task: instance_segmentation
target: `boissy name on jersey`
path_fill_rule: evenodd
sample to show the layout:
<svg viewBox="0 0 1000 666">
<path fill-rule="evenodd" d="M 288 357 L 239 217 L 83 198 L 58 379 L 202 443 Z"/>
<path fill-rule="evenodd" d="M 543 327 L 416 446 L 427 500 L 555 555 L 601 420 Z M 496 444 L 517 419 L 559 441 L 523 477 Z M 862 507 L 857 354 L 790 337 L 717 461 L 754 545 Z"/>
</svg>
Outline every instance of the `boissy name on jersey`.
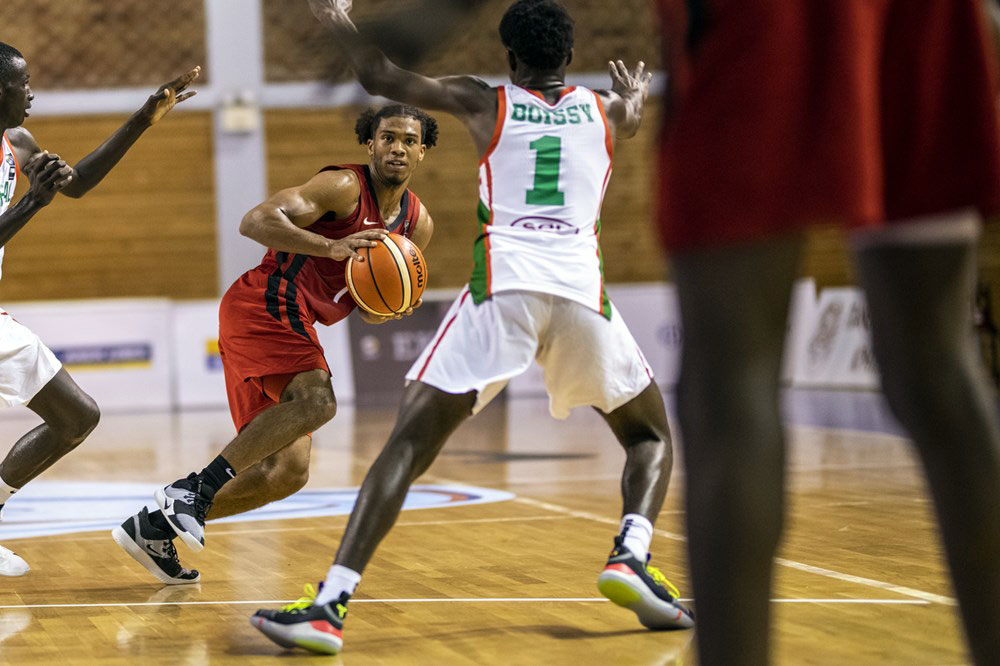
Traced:
<svg viewBox="0 0 1000 666">
<path fill-rule="evenodd" d="M 526 121 L 530 123 L 550 125 L 580 124 L 584 122 L 590 123 L 594 122 L 594 111 L 590 104 L 577 104 L 561 109 L 552 111 L 543 109 L 533 105 L 514 103 L 511 117 L 513 121 Z"/>
</svg>

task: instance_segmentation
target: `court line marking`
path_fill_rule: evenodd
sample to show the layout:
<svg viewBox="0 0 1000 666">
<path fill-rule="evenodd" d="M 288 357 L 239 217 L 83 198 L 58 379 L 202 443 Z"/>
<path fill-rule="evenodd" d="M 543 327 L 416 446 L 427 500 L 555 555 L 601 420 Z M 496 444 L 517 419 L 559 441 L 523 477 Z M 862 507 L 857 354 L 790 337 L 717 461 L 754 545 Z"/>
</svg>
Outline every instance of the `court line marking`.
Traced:
<svg viewBox="0 0 1000 666">
<path fill-rule="evenodd" d="M 775 558 L 775 564 L 845 582 L 862 585 L 911 597 L 933 603 L 953 606 L 957 604 L 953 598 L 869 578 L 862 577 L 782 558 Z M 512 501 L 535 507 L 607 524 L 618 526 L 620 521 L 588 512 L 576 510 L 527 497 L 517 497 Z M 654 533 L 672 540 L 685 542 L 687 537 L 668 531 L 654 528 Z"/>
<path fill-rule="evenodd" d="M 864 435 L 874 439 L 891 439 L 904 444 L 911 442 L 906 435 L 876 430 L 865 430 L 856 428 L 829 426 L 785 424 L 786 431 L 798 430 L 803 431 L 830 434 Z"/>
<path fill-rule="evenodd" d="M 170 606 L 262 605 L 271 606 L 291 603 L 298 600 L 269 599 L 265 600 L 170 601 L 154 602 L 72 603 L 9 605 L 0 605 L 0 610 L 13 609 L 143 607 Z M 602 603 L 610 601 L 602 597 L 569 597 L 565 598 L 551 597 L 542 598 L 422 598 L 382 599 L 352 599 L 351 604 L 370 603 L 560 603 Z M 770 601 L 774 603 L 910 605 L 930 605 L 929 601 L 913 599 L 824 598 L 777 598 Z M 683 602 L 690 602 L 692 599 L 679 599 Z"/>
<path fill-rule="evenodd" d="M 621 474 L 603 474 L 598 475 L 563 476 L 543 477 L 521 477 L 498 481 L 494 478 L 462 482 L 468 485 L 489 487 L 491 485 L 523 485 L 557 483 L 616 481 L 621 480 Z M 910 469 L 919 468 L 919 462 L 891 462 L 883 463 L 877 462 L 834 463 L 813 465 L 809 464 L 794 465 L 790 464 L 787 471 L 795 473 L 805 473 L 829 471 L 877 470 Z M 673 474 L 682 478 L 686 475 L 680 470 L 676 470 Z"/>
<path fill-rule="evenodd" d="M 481 523 L 546 521 L 566 519 L 570 516 L 556 515 L 545 515 L 543 516 L 499 517 L 489 518 L 422 521 L 403 521 L 396 523 L 393 527 L 426 526 Z M 301 531 L 315 531 L 319 529 L 314 526 L 302 527 L 284 527 L 252 529 L 248 528 L 236 529 L 214 529 L 209 533 L 212 538 L 220 536 L 250 534 Z M 46 542 L 63 541 L 95 541 L 108 539 L 107 533 L 98 535 L 76 537 L 64 535 L 56 535 L 44 537 L 25 537 L 28 538 L 45 538 Z M 342 517 L 346 523 L 348 515 L 324 516 L 333 519 Z M 306 518 L 324 518 L 311 516 Z M 264 519 L 260 522 L 269 522 Z M 302 518 L 295 518 L 291 520 L 297 520 Z"/>
<path fill-rule="evenodd" d="M 775 562 L 781 566 L 840 580 L 855 583 L 920 599 L 933 603 L 955 606 L 956 600 L 949 597 L 873 579 L 852 575 L 783 558 L 775 558 Z"/>
</svg>

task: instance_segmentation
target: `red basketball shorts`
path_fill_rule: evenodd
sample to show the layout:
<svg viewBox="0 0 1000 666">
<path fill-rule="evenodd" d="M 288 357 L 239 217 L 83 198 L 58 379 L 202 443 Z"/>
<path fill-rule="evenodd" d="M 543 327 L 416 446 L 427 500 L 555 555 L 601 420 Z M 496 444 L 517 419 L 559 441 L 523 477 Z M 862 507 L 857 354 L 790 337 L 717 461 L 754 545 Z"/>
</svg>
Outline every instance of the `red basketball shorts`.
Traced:
<svg viewBox="0 0 1000 666">
<path fill-rule="evenodd" d="M 268 274 L 252 269 L 239 278 L 224 295 L 220 307 L 219 346 L 232 418 L 238 431 L 260 413 L 280 401 L 282 391 L 296 374 L 315 369 L 330 371 L 301 293 L 295 295 L 294 306 L 289 310 L 283 283 L 269 286 Z"/>
<path fill-rule="evenodd" d="M 1000 211 L 1000 147 L 995 63 L 981 0 L 660 0 L 666 55 L 672 73 L 660 149 L 659 212 L 664 241 L 669 249 L 682 250 L 765 238 L 819 221 L 840 220 L 855 228 L 973 207 L 986 214 Z"/>
</svg>

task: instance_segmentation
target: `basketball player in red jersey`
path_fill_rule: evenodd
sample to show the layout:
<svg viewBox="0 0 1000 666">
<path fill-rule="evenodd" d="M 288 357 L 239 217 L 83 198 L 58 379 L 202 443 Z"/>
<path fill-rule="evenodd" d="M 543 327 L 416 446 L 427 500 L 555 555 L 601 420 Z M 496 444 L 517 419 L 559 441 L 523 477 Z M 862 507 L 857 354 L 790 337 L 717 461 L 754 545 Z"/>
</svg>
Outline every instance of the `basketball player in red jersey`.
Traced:
<svg viewBox="0 0 1000 666">
<path fill-rule="evenodd" d="M 20 52 L 8 44 L 0 43 L 0 215 L 0 259 L 6 243 L 59 193 L 79 199 L 102 181 L 144 131 L 159 120 L 178 103 L 192 96 L 195 92 L 183 92 L 199 74 L 199 67 L 160 87 L 126 123 L 90 154 L 71 167 L 56 155 L 42 150 L 29 130 L 22 127 L 34 96 L 31 90 L 27 63 Z M 0 309 L 0 404 L 10 406 L 25 404 L 43 419 L 43 423 L 18 440 L 0 464 L 0 511 L 15 492 L 81 443 L 98 424 L 99 410 L 93 399 L 79 387 L 54 355 L 37 336 Z M 28 573 L 29 567 L 22 558 L 0 546 L 0 575 L 17 576 Z M 19 170 L 30 179 L 30 190 L 16 203 L 10 206 Z"/>
<path fill-rule="evenodd" d="M 204 520 L 241 513 L 288 496 L 307 483 L 312 433 L 334 417 L 337 405 L 330 379 L 330 370 L 315 330 L 315 324 L 331 325 L 346 318 L 356 306 L 346 287 L 345 264 L 348 258 L 360 259 L 357 249 L 373 246 L 390 231 L 408 237 L 423 250 L 433 233 L 433 222 L 426 208 L 407 187 L 412 173 L 438 138 L 435 120 L 415 107 L 393 105 L 361 114 L 355 127 L 360 144 L 367 146 L 370 163 L 325 167 L 303 185 L 281 191 L 248 212 L 241 223 L 240 232 L 269 248 L 260 265 L 241 276 L 224 295 L 220 309 L 220 349 L 231 412 L 238 434 L 204 470 L 172 483 L 155 494 L 160 510 L 149 513 L 146 507 L 111 532 L 116 542 L 164 584 L 197 583 L 201 574 L 181 566 L 171 540 L 177 535 L 196 552 L 204 547 Z M 400 316 L 381 317 L 358 311 L 365 321 L 377 324 Z"/>
<path fill-rule="evenodd" d="M 447 111 L 463 122 L 480 153 L 480 235 L 470 287 L 463 290 L 432 341 L 407 375 L 408 383 L 393 433 L 367 475 L 334 561 L 319 595 L 278 611 L 260 610 L 250 621 L 277 644 L 333 653 L 340 651 L 346 606 L 376 548 L 395 522 L 410 484 L 428 469 L 452 432 L 500 392 L 508 380 L 537 362 L 544 367 L 552 415 L 564 419 L 575 406 L 590 406 L 600 413 L 627 454 L 622 476 L 622 520 L 611 553 L 597 586 L 610 600 L 635 612 L 642 624 L 652 629 L 693 627 L 693 616 L 678 599 L 679 593 L 655 567 L 648 565 L 653 526 L 666 497 L 672 466 L 671 438 L 662 398 L 636 342 L 604 293 L 597 235 L 603 192 L 610 176 L 614 141 L 636 135 L 649 82 L 641 63 L 631 72 L 620 61 L 611 65 L 611 90 L 597 91 L 565 84 L 566 69 L 573 55 L 573 21 L 563 6 L 551 0 L 519 0 L 511 5 L 498 26 L 510 69 L 510 84 L 494 88 L 474 76 L 426 77 L 397 67 L 354 28 L 345 0 L 310 0 L 311 6 L 368 92 Z M 518 223 L 535 217 L 556 222 L 572 234 L 518 228 Z M 541 145 L 558 146 L 546 155 L 546 167 L 531 169 L 532 148 Z M 548 172 L 551 197 L 538 192 Z"/>
</svg>

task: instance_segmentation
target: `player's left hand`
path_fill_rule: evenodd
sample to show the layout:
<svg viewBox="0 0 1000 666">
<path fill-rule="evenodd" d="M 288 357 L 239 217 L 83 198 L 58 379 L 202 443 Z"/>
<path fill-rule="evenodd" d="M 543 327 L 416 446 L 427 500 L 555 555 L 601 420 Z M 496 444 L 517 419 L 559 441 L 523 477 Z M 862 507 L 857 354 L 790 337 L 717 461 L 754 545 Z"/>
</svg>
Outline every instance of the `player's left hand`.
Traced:
<svg viewBox="0 0 1000 666">
<path fill-rule="evenodd" d="M 150 125 L 154 124 L 158 121 L 176 105 L 195 95 L 195 91 L 184 91 L 199 76 L 202 67 L 198 66 L 188 72 L 169 82 L 162 85 L 146 102 L 140 111 L 141 115 L 145 117 Z"/>
<path fill-rule="evenodd" d="M 609 61 L 609 71 L 612 81 L 612 91 L 624 97 L 635 92 L 640 92 L 644 101 L 648 95 L 652 74 L 652 72 L 645 72 L 645 65 L 643 61 L 639 61 L 634 71 L 630 72 L 621 59 L 616 61 Z"/>
</svg>

